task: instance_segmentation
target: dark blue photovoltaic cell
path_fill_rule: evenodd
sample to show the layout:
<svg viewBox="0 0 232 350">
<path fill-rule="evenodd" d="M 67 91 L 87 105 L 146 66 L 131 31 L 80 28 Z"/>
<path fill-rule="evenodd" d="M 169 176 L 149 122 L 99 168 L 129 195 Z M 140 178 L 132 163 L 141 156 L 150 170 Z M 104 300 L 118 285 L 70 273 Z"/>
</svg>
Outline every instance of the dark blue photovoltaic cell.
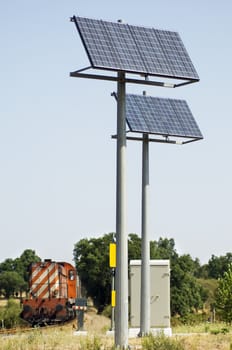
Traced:
<svg viewBox="0 0 232 350">
<path fill-rule="evenodd" d="M 162 48 L 165 54 L 167 60 L 167 64 L 170 68 L 173 74 L 173 75 L 181 77 L 189 76 L 190 77 L 197 77 L 197 74 L 193 65 L 184 46 L 178 33 L 176 32 L 165 31 L 155 30 L 157 39 L 162 43 Z"/>
<path fill-rule="evenodd" d="M 93 68 L 106 69 L 158 76 L 195 80 L 199 80 L 198 75 L 184 46 L 178 33 L 174 32 L 136 26 L 125 24 L 79 17 L 74 17 L 74 20 Z"/>
<path fill-rule="evenodd" d="M 164 43 L 160 42 L 157 36 L 157 34 L 159 31 L 142 27 L 130 26 L 130 29 L 137 46 L 138 50 L 141 54 L 142 59 L 145 66 L 145 70 L 151 73 L 159 75 L 172 76 L 173 74 L 171 68 L 168 63 L 167 58 L 163 49 Z"/>
<path fill-rule="evenodd" d="M 188 138 L 203 138 L 200 130 L 185 100 L 170 99 L 168 98 L 160 98 L 142 95 L 126 94 L 126 117 L 127 123 L 131 131 L 135 132 L 157 134 L 164 136 L 176 136 Z"/>
</svg>

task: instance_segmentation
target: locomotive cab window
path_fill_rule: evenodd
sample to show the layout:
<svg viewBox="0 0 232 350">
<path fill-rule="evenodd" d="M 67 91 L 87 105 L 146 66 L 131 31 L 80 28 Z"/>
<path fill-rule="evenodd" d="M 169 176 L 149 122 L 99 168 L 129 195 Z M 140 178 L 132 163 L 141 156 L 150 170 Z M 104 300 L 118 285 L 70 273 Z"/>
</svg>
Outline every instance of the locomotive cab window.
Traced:
<svg viewBox="0 0 232 350">
<path fill-rule="evenodd" d="M 75 278 L 75 274 L 73 270 L 69 270 L 69 278 L 70 280 L 74 280 Z"/>
</svg>

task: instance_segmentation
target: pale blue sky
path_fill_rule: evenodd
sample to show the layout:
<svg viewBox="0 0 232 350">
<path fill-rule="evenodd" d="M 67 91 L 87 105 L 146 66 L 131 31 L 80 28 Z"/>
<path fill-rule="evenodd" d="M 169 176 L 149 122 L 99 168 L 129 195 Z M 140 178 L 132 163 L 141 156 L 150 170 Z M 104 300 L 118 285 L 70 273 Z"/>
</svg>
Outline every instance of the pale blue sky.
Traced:
<svg viewBox="0 0 232 350">
<path fill-rule="evenodd" d="M 199 83 L 176 89 L 147 88 L 147 95 L 186 99 L 206 139 L 202 141 L 183 146 L 151 144 L 150 149 L 150 240 L 162 237 L 174 238 L 179 254 L 188 253 L 206 263 L 212 254 L 223 255 L 232 249 L 231 201 L 232 195 L 231 137 L 232 123 L 231 113 L 232 51 L 231 43 L 232 31 L 232 4 L 230 0 L 214 1 L 155 0 L 79 1 L 44 0 L 36 1 L 23 0 L 19 1 L 8 0 L 0 4 L 0 41 L 1 45 L 0 72 L 0 231 L 1 235 L 0 260 L 17 257 L 27 248 L 35 249 L 42 258 L 71 261 L 74 244 L 82 238 L 98 236 L 115 230 L 115 141 L 110 139 L 116 128 L 116 104 L 110 94 L 117 89 L 115 83 L 69 78 L 69 72 L 90 65 L 73 23 L 69 22 L 69 17 L 76 15 L 113 21 L 123 19 L 126 23 L 178 31 L 201 79 Z M 128 143 L 127 159 L 128 209 L 127 231 L 140 234 L 141 186 L 141 144 Z M 145 87 L 128 85 L 127 92 L 140 94 Z"/>
</svg>

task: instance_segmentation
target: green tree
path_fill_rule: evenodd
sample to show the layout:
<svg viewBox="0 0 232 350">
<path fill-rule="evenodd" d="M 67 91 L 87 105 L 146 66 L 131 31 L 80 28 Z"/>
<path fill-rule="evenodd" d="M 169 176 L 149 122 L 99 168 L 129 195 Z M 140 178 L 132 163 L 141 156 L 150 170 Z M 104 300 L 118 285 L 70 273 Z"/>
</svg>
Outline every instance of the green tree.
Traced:
<svg viewBox="0 0 232 350">
<path fill-rule="evenodd" d="M 223 277 L 219 279 L 219 283 L 218 287 L 216 291 L 215 299 L 216 303 L 216 307 L 218 310 L 222 320 L 230 324 L 232 323 L 232 265 L 231 263 L 228 267 L 227 271 L 224 273 Z"/>
<path fill-rule="evenodd" d="M 175 249 L 175 243 L 174 239 L 163 238 L 159 238 L 159 240 L 157 241 L 151 241 L 150 244 L 150 253 L 151 259 L 169 259 L 171 262 L 175 260 L 178 256 L 178 255 Z"/>
<path fill-rule="evenodd" d="M 218 286 L 218 280 L 214 279 L 198 278 L 200 279 L 197 279 L 198 282 L 202 287 L 205 292 L 205 297 L 203 298 L 204 302 L 204 308 L 211 311 L 215 304 L 215 293 Z"/>
<path fill-rule="evenodd" d="M 104 237 L 97 238 L 83 239 L 76 243 L 74 249 L 74 257 L 76 268 L 82 283 L 82 286 L 85 287 L 88 296 L 92 298 L 96 306 L 100 309 L 102 306 L 110 303 L 111 293 L 111 288 L 112 272 L 109 266 L 109 245 L 114 239 L 115 233 L 104 234 Z M 128 260 L 135 259 L 139 259 L 141 256 L 141 239 L 135 234 L 130 233 L 128 239 Z"/>
<path fill-rule="evenodd" d="M 202 286 L 198 283 L 191 270 L 192 263 L 190 258 L 188 255 L 184 255 L 177 258 L 175 262 L 172 264 L 171 273 L 171 310 L 172 315 L 177 315 L 184 316 L 197 310 L 202 308 L 206 295 L 204 290 Z"/>
<path fill-rule="evenodd" d="M 83 239 L 76 243 L 74 249 L 74 258 L 78 274 L 81 280 L 82 286 L 87 290 L 87 296 L 90 296 L 93 300 L 95 305 L 100 309 L 102 306 L 110 303 L 111 279 L 111 271 L 109 267 L 109 244 L 113 241 L 114 233 L 106 234 L 101 238 L 97 238 Z"/>
<path fill-rule="evenodd" d="M 14 274 L 7 274 L 7 280 L 5 281 L 5 285 L 11 285 L 10 279 L 15 278 L 17 277 L 9 277 L 12 276 L 16 276 L 21 278 L 26 283 L 20 283 L 20 290 L 16 290 L 13 292 L 21 292 L 26 291 L 28 287 L 29 277 L 29 267 L 31 263 L 41 261 L 40 257 L 37 256 L 34 250 L 28 249 L 26 249 L 21 255 L 19 258 L 13 259 L 8 258 L 3 262 L 0 265 L 0 276 L 6 276 L 2 273 L 10 272 L 14 272 Z M 7 289 L 11 290 L 11 287 L 8 286 Z M 7 294 L 8 296 L 8 291 Z"/>
<path fill-rule="evenodd" d="M 2 272 L 11 271 L 15 271 L 15 260 L 8 258 L 7 257 L 4 262 L 0 263 L 0 273 Z"/>
<path fill-rule="evenodd" d="M 40 262 L 41 260 L 42 259 L 38 256 L 36 254 L 35 250 L 30 249 L 26 249 L 20 256 L 19 258 L 16 258 L 14 263 L 15 265 L 15 269 L 23 278 L 27 283 L 29 280 L 29 265 L 30 267 L 31 263 Z"/>
<path fill-rule="evenodd" d="M 227 270 L 230 263 L 231 265 L 232 261 L 232 253 L 226 253 L 226 255 L 218 257 L 214 255 L 212 255 L 210 260 L 208 262 L 208 277 L 217 279 L 223 277 L 224 274 Z"/>
<path fill-rule="evenodd" d="M 194 274 L 197 278 L 204 279 L 212 279 L 212 277 L 210 278 L 209 275 L 209 271 L 208 264 L 205 264 L 201 265 L 197 263 L 195 272 Z M 199 263 L 199 260 L 198 259 L 194 260 L 197 262 L 198 261 Z"/>
<path fill-rule="evenodd" d="M 7 298 L 14 295 L 16 292 L 20 292 L 26 289 L 27 285 L 23 278 L 15 271 L 5 271 L 0 273 L 0 290 L 3 295 Z"/>
<path fill-rule="evenodd" d="M 141 259 L 141 239 L 137 234 L 133 233 L 131 233 L 130 235 L 129 233 L 128 244 L 128 259 L 129 261 L 135 259 Z"/>
<path fill-rule="evenodd" d="M 189 254 L 179 256 L 175 248 L 175 239 L 159 238 L 159 240 L 150 242 L 151 259 L 170 259 L 171 263 L 171 309 L 172 315 L 178 314 L 185 317 L 188 313 L 201 308 L 207 296 L 205 289 L 198 283 L 195 277 L 196 271 L 199 267 L 199 261 L 193 260 Z M 102 238 L 81 239 L 75 246 L 74 251 L 74 257 L 77 270 L 83 285 L 86 289 L 88 296 L 92 297 L 96 306 L 104 305 L 110 303 L 111 278 L 111 272 L 109 268 L 109 243 L 113 241 L 114 233 L 104 235 Z M 141 238 L 135 233 L 129 234 L 128 241 L 128 259 L 141 259 Z"/>
</svg>

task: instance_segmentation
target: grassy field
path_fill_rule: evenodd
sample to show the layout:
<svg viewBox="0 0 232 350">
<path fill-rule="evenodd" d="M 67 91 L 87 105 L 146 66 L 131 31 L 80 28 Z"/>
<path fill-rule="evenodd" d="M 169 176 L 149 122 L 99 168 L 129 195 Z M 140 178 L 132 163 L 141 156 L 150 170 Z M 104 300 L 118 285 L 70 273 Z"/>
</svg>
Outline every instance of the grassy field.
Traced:
<svg viewBox="0 0 232 350">
<path fill-rule="evenodd" d="M 41 330 L 35 330 L 29 334 L 21 334 L 13 336 L 3 337 L 0 340 L 0 346 L 1 350 L 77 350 L 108 350 L 113 349 L 113 339 L 102 334 L 89 334 L 84 337 L 73 335 L 73 331 L 66 328 L 55 329 L 43 331 Z M 222 335 L 222 334 L 215 335 L 209 334 L 194 334 L 190 335 L 176 335 L 171 338 L 177 340 L 184 350 L 232 350 L 232 338 L 231 334 Z M 132 349 L 142 349 L 141 339 L 129 339 L 129 343 Z M 165 348 L 161 347 L 159 350 Z M 173 348 L 169 347 L 170 350 Z"/>
<path fill-rule="evenodd" d="M 87 336 L 75 335 L 74 329 L 75 323 L 57 328 L 47 329 L 36 329 L 27 333 L 21 333 L 11 336 L 0 336 L 0 349 L 3 350 L 113 350 L 114 339 L 105 335 L 110 326 L 110 320 L 106 317 L 97 315 L 95 311 L 92 310 L 85 315 L 85 330 L 87 330 Z M 202 324 L 194 327 L 180 326 L 173 329 L 173 336 L 171 340 L 181 345 L 180 349 L 189 350 L 232 350 L 232 328 L 229 328 L 222 324 Z M 135 339 L 129 339 L 129 343 L 132 349 L 142 349 L 142 341 L 140 337 Z M 168 347 L 159 347 L 158 350 L 164 350 Z M 169 350 L 180 348 L 170 346 Z M 148 349 L 158 349 L 154 347 Z"/>
</svg>

